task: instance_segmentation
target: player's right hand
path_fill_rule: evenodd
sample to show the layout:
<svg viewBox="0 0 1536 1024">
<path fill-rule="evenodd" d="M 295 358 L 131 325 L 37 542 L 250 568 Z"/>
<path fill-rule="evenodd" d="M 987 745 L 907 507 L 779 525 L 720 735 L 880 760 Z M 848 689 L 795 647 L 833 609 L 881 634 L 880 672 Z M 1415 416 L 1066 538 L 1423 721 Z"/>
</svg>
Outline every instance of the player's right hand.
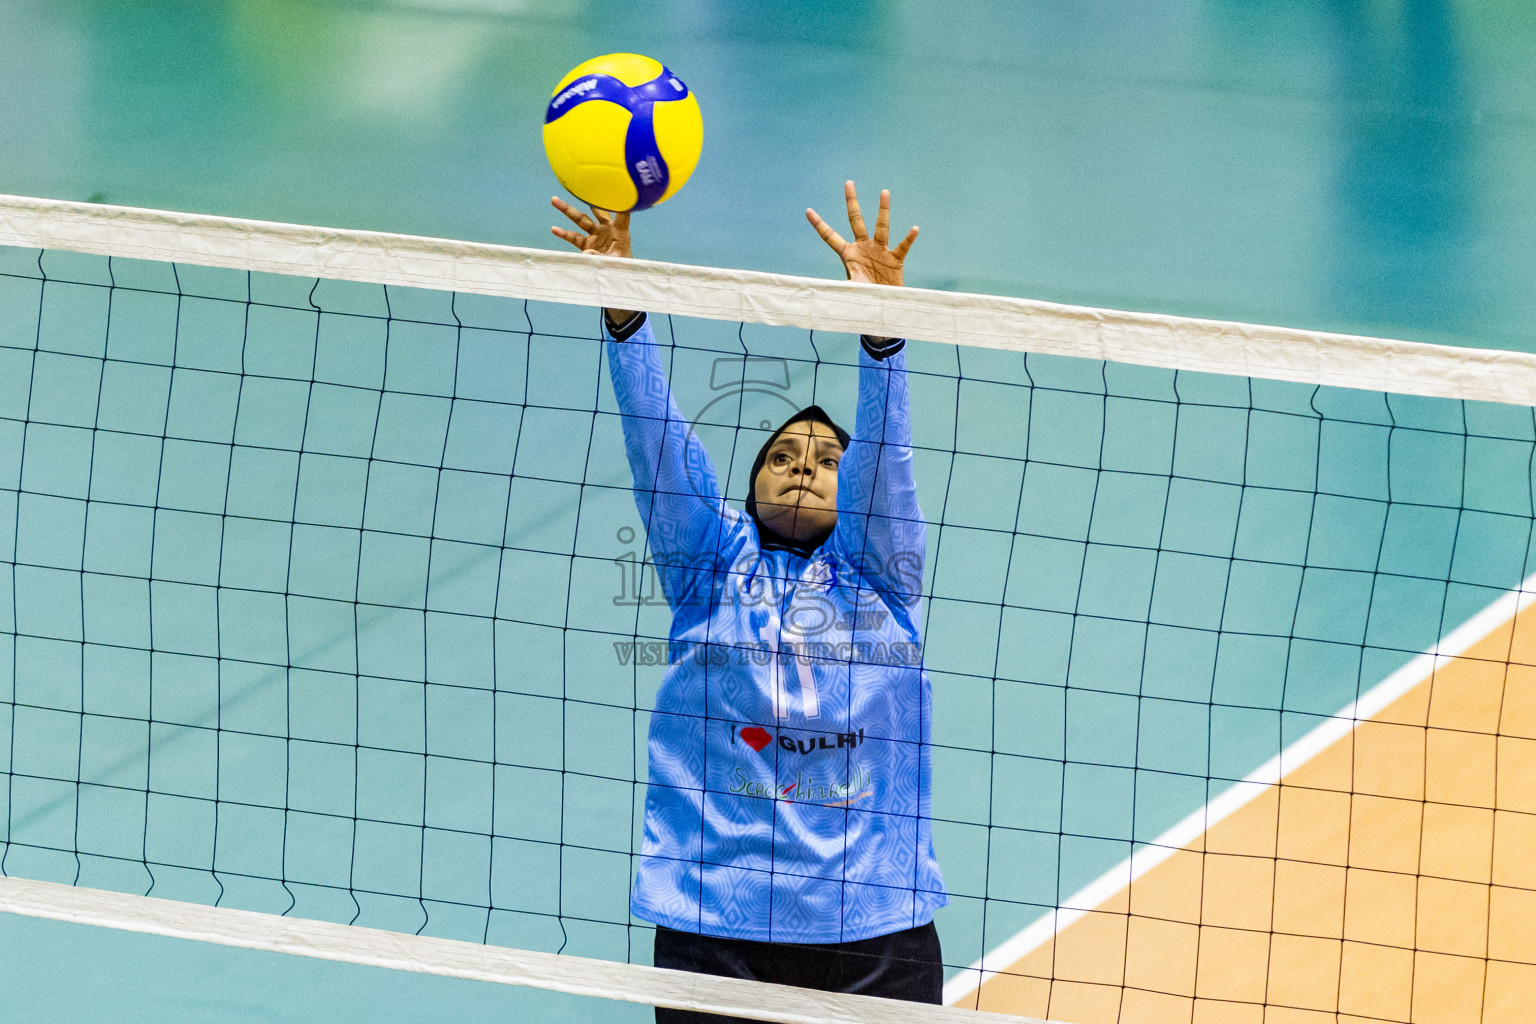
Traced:
<svg viewBox="0 0 1536 1024">
<path fill-rule="evenodd" d="M 582 231 L 577 231 L 559 227 L 551 227 L 552 233 L 568 242 L 584 253 L 627 258 L 631 256 L 630 213 L 624 212 L 616 214 L 590 206 L 591 216 L 557 197 L 552 197 L 551 203 Z"/>
</svg>

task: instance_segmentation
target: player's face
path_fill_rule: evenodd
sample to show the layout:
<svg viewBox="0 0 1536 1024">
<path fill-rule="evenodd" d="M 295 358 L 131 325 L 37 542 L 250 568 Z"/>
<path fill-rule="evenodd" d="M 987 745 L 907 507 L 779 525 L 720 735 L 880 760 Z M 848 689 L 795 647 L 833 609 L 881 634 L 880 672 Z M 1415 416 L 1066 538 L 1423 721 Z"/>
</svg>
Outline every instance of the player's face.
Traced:
<svg viewBox="0 0 1536 1024">
<path fill-rule="evenodd" d="M 759 518 L 773 531 L 791 540 L 804 541 L 828 531 L 837 522 L 836 501 L 839 462 L 843 454 L 843 448 L 834 431 L 827 424 L 811 421 L 801 421 L 790 424 L 775 436 L 753 487 Z"/>
</svg>

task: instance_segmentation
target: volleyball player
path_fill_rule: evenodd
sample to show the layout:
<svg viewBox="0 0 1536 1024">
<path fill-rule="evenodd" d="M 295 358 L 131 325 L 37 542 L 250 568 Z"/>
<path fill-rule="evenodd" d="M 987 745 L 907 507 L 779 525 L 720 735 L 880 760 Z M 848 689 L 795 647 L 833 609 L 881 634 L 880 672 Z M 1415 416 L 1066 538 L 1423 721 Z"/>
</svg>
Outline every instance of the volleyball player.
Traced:
<svg viewBox="0 0 1536 1024">
<path fill-rule="evenodd" d="M 610 366 L 638 508 L 672 617 L 670 658 L 648 729 L 649 770 L 643 844 L 632 896 L 632 913 L 656 924 L 655 965 L 769 982 L 935 1003 L 942 997 L 942 960 L 932 915 L 948 901 L 929 832 L 931 683 L 921 665 L 921 583 L 926 531 L 914 489 L 903 339 L 862 337 L 855 425 L 851 436 L 817 405 L 802 409 L 776 430 L 756 456 L 743 512 L 727 506 L 708 454 L 672 399 L 653 325 L 646 313 L 608 309 L 603 314 Z M 889 249 L 889 192 L 882 192 L 873 235 L 867 231 L 851 181 L 845 195 L 852 241 L 843 239 L 811 209 L 806 218 L 841 259 L 848 279 L 898 287 L 917 228 Z M 552 231 L 585 253 L 630 257 L 630 216 L 590 213 L 553 199 L 575 226 Z M 657 1007 L 658 1024 L 723 1020 Z"/>
</svg>

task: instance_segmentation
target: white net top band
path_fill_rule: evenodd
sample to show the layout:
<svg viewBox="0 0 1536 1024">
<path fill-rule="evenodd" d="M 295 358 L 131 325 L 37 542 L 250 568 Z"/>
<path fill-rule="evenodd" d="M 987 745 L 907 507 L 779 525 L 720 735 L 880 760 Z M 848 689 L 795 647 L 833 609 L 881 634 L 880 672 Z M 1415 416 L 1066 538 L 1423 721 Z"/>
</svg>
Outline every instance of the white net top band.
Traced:
<svg viewBox="0 0 1536 1024">
<path fill-rule="evenodd" d="M 506 948 L 228 908 L 220 908 L 18 878 L 0 877 L 0 912 L 251 949 L 278 952 L 349 963 L 511 985 L 709 1013 L 723 1013 L 788 1024 L 1032 1024 L 1030 1018 L 789 987 L 566 955 Z M 772 1006 L 763 1005 L 765 991 L 772 993 Z"/>
<path fill-rule="evenodd" d="M 1536 354 L 1458 347 L 1154 314 L 1116 311 L 1015 298 L 866 284 L 448 240 L 0 195 L 0 245 L 45 249 L 583 305 L 641 309 L 659 313 L 889 336 L 1157 367 L 1425 396 L 1536 406 Z"/>
</svg>

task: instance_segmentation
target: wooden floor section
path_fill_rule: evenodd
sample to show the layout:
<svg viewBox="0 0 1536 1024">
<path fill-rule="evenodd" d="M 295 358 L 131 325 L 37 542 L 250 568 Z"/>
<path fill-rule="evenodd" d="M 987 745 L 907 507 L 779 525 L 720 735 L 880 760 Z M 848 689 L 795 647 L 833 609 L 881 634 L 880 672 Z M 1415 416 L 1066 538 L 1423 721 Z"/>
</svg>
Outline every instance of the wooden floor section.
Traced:
<svg viewBox="0 0 1536 1024">
<path fill-rule="evenodd" d="M 1528 1024 L 1536 1019 L 1536 605 L 1495 626 L 1398 697 L 1189 843 L 1032 949 L 957 1002 L 973 1007 L 1080 1024 L 1319 1024 L 1326 1022 L 1446 1024 Z"/>
</svg>

